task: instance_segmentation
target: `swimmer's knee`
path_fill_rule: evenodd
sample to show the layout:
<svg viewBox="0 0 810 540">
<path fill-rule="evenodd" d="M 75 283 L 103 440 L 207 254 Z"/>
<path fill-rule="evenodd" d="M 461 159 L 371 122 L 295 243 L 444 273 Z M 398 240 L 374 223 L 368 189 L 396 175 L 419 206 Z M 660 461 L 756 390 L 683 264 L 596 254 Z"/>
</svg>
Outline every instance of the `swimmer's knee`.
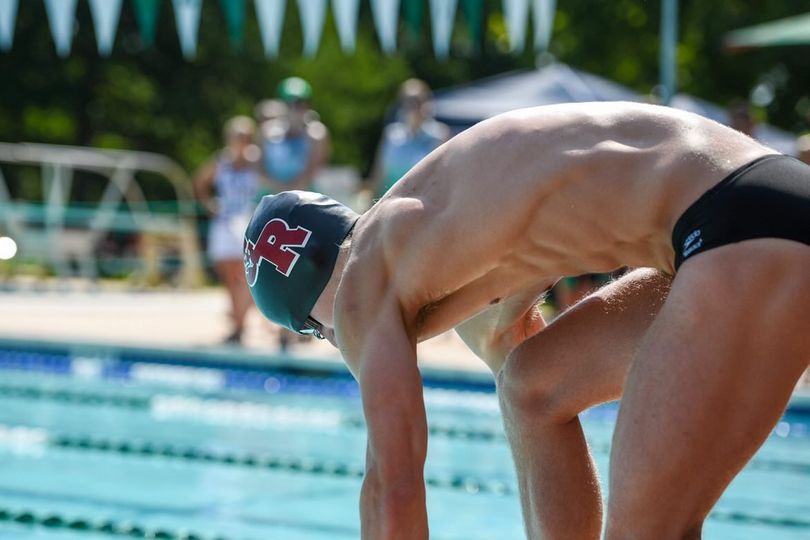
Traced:
<svg viewBox="0 0 810 540">
<path fill-rule="evenodd" d="M 501 409 L 506 416 L 515 420 L 526 419 L 544 424 L 565 423 L 575 418 L 579 411 L 570 410 L 563 398 L 564 392 L 557 379 L 538 367 L 542 361 L 546 363 L 547 359 L 527 355 L 525 348 L 517 347 L 509 356 L 497 375 L 496 382 Z"/>
</svg>

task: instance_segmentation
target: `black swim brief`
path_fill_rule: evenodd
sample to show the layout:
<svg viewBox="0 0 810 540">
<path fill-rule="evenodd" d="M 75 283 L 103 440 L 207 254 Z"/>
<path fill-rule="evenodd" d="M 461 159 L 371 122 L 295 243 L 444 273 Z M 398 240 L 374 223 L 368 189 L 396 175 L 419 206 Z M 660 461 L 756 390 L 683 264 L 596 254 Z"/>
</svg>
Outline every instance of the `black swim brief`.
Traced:
<svg viewBox="0 0 810 540">
<path fill-rule="evenodd" d="M 762 238 L 779 238 L 792 240 L 810 245 L 810 167 L 795 158 L 783 155 L 768 155 L 757 159 L 735 171 L 709 190 L 687 209 L 677 222 L 673 230 L 672 239 L 675 254 L 675 270 L 688 258 L 710 249 L 749 239 Z"/>
</svg>

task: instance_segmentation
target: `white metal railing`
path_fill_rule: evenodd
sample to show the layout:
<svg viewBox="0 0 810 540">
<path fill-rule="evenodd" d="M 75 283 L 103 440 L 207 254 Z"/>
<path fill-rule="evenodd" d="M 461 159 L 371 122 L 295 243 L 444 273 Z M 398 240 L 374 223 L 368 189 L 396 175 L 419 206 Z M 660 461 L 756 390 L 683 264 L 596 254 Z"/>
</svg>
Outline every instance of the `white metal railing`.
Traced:
<svg viewBox="0 0 810 540">
<path fill-rule="evenodd" d="M 168 246 L 179 254 L 180 266 L 178 282 L 185 287 L 200 284 L 202 276 L 202 259 L 196 225 L 196 206 L 188 175 L 176 162 L 165 156 L 152 153 L 28 143 L 0 143 L 0 227 L 18 243 L 20 256 L 52 265 L 60 277 L 70 274 L 69 260 L 76 260 L 83 277 L 96 278 L 98 266 L 95 253 L 100 240 L 109 232 L 124 231 L 139 234 L 142 258 L 134 269 L 137 279 L 147 282 L 154 281 L 160 265 L 155 255 L 159 250 L 156 246 Z M 39 166 L 42 201 L 32 201 L 13 196 L 2 169 L 15 166 Z M 150 209 L 146 196 L 136 176 L 140 172 L 152 173 L 168 182 L 172 189 L 176 208 L 171 212 L 156 212 Z M 87 171 L 106 178 L 106 184 L 99 199 L 91 205 L 77 205 L 70 199 L 75 171 Z"/>
</svg>

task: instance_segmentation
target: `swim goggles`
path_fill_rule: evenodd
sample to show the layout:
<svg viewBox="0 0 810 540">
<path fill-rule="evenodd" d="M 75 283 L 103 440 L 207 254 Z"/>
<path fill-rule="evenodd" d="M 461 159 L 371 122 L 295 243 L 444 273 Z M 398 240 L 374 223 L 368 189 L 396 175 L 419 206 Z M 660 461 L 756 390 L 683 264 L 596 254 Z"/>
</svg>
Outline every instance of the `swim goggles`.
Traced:
<svg viewBox="0 0 810 540">
<path fill-rule="evenodd" d="M 318 339 L 325 339 L 323 333 L 323 325 L 319 322 L 310 316 L 308 316 L 304 323 L 304 327 L 297 332 L 302 335 L 314 336 Z"/>
</svg>

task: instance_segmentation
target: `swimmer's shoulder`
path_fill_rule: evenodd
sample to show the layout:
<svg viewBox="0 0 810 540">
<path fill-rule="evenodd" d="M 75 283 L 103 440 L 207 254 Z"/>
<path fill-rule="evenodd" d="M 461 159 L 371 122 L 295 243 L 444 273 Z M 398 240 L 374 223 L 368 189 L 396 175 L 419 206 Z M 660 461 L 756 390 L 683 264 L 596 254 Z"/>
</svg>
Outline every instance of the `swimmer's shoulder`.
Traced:
<svg viewBox="0 0 810 540">
<path fill-rule="evenodd" d="M 407 185 L 404 178 L 393 186 L 384 196 L 377 200 L 371 208 L 361 217 L 358 226 L 375 230 L 377 234 L 401 227 L 404 221 L 408 221 L 424 217 L 426 207 L 430 204 L 413 184 Z"/>
<path fill-rule="evenodd" d="M 419 199 L 413 198 L 393 196 L 389 194 L 384 197 L 359 219 L 352 240 L 352 253 L 349 261 L 358 261 L 359 274 L 372 273 L 376 279 L 383 279 L 388 287 L 407 289 L 409 280 L 407 276 L 413 266 L 418 264 L 425 248 L 424 241 L 425 231 L 430 229 L 433 218 Z"/>
<path fill-rule="evenodd" d="M 420 232 L 430 226 L 431 221 L 436 217 L 427 209 L 430 203 L 419 197 L 408 197 L 392 196 L 381 205 L 379 235 L 379 239 L 385 247 L 387 257 L 391 260 L 398 260 L 405 256 L 402 250 L 407 250 L 411 243 L 420 236 Z"/>
</svg>

